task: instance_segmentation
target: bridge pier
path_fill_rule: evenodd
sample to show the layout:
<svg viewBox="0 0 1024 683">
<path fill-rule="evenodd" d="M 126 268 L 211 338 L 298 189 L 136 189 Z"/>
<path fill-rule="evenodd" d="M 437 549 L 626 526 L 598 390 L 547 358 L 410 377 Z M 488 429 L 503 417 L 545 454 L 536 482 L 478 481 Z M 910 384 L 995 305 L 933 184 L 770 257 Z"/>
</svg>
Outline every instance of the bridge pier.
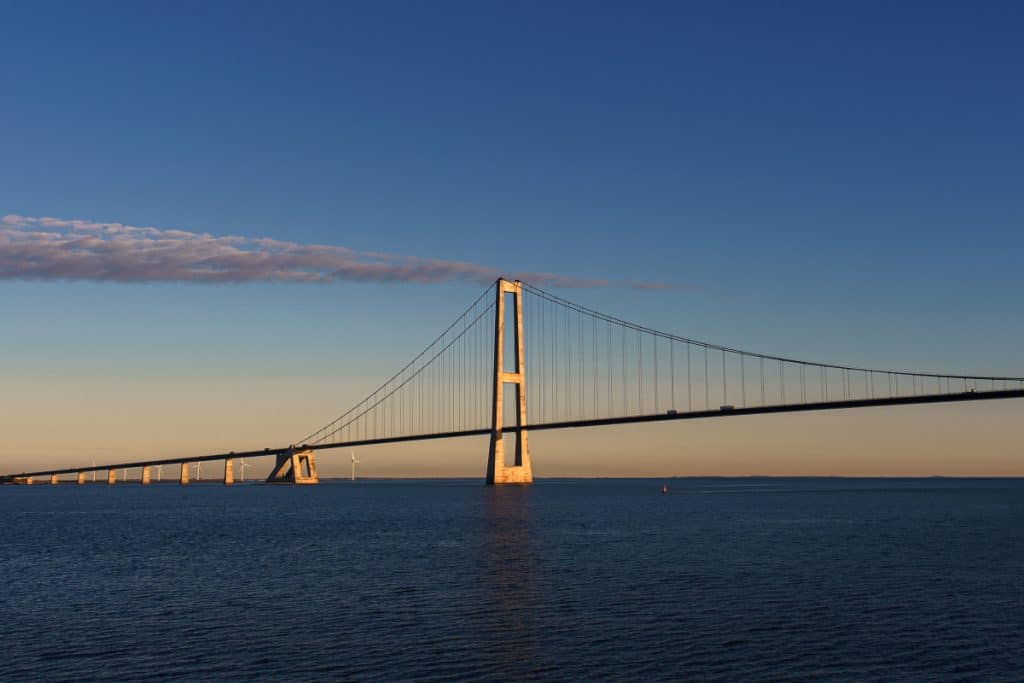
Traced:
<svg viewBox="0 0 1024 683">
<path fill-rule="evenodd" d="M 188 463 L 181 463 L 179 485 L 185 485 L 189 484 Z"/>
<path fill-rule="evenodd" d="M 86 482 L 86 473 L 84 472 L 78 472 L 77 475 L 77 484 L 80 485 L 84 485 Z"/>
<path fill-rule="evenodd" d="M 143 485 L 149 485 L 151 481 L 151 471 L 149 466 L 143 466 L 142 468 L 140 482 Z"/>
<path fill-rule="evenodd" d="M 50 485 L 57 485 L 58 483 L 58 478 L 56 474 L 51 474 L 49 480 Z"/>
<path fill-rule="evenodd" d="M 292 448 L 286 453 L 278 455 L 275 465 L 265 482 L 270 483 L 313 484 L 319 483 L 315 462 L 315 453 L 311 450 L 297 452 Z"/>
<path fill-rule="evenodd" d="M 521 283 L 499 279 L 496 284 L 495 335 L 492 419 L 486 484 L 491 485 L 516 484 L 532 484 L 532 471 L 526 426 L 526 400 L 522 294 Z M 510 466 L 505 464 L 503 433 L 503 396 L 505 384 L 515 384 L 516 404 L 516 420 L 519 430 L 516 434 L 514 464 Z M 504 347 L 505 293 L 513 293 L 514 305 L 514 372 L 504 372 Z"/>
<path fill-rule="evenodd" d="M 116 482 L 116 469 L 111 468 L 108 470 L 107 485 L 114 485 Z"/>
<path fill-rule="evenodd" d="M 233 459 L 227 457 L 224 462 L 224 476 L 223 481 L 224 485 L 231 485 L 234 483 L 233 472 Z"/>
</svg>

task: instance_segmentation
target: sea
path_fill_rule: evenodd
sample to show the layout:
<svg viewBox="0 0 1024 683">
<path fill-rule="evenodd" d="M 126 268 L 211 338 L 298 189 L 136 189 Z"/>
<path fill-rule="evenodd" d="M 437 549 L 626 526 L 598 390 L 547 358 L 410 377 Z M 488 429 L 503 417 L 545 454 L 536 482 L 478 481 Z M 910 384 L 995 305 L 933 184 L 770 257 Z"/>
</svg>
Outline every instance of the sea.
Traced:
<svg viewBox="0 0 1024 683">
<path fill-rule="evenodd" d="M 1024 479 L 681 478 L 677 479 L 542 479 L 527 487 L 485 487 L 480 480 L 390 480 L 326 481 L 317 486 L 191 484 L 15 486 L 0 487 L 0 679 L 7 681 L 158 680 L 298 681 L 423 680 L 1024 681 Z"/>
</svg>

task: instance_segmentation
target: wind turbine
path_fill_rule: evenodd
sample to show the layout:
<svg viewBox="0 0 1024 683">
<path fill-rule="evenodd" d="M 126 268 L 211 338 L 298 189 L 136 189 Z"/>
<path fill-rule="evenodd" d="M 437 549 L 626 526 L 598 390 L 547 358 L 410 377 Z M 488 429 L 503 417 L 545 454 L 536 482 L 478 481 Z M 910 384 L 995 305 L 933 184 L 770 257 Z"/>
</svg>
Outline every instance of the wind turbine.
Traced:
<svg viewBox="0 0 1024 683">
<path fill-rule="evenodd" d="M 354 448 L 351 452 L 352 471 L 351 476 L 351 480 L 354 481 L 356 480 L 356 464 L 360 462 L 356 457 L 354 453 Z"/>
<path fill-rule="evenodd" d="M 245 468 L 247 464 L 243 458 L 239 458 L 239 482 L 244 482 L 244 474 Z"/>
<path fill-rule="evenodd" d="M 157 471 L 157 474 L 158 482 L 162 480 L 162 465 L 157 465 L 156 467 Z"/>
</svg>

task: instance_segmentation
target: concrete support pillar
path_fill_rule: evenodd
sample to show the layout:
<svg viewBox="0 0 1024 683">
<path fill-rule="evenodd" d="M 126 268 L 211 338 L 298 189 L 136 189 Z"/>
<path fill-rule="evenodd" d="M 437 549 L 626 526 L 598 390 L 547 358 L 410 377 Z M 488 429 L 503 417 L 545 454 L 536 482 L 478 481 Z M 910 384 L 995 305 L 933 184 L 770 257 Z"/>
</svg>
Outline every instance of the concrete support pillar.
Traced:
<svg viewBox="0 0 1024 683">
<path fill-rule="evenodd" d="M 116 481 L 116 469 L 111 468 L 108 470 L 108 474 L 107 481 L 108 485 L 114 485 Z"/>
<path fill-rule="evenodd" d="M 50 477 L 49 481 L 50 485 L 57 485 L 58 483 L 58 478 L 56 474 L 51 474 Z"/>
<path fill-rule="evenodd" d="M 149 466 L 143 466 L 142 469 L 140 483 L 143 485 L 149 485 L 151 480 L 151 471 Z"/>
<path fill-rule="evenodd" d="M 189 482 L 188 467 L 188 463 L 182 462 L 180 470 L 180 477 L 179 481 L 180 485 L 187 485 Z"/>
<path fill-rule="evenodd" d="M 521 283 L 499 279 L 496 284 L 495 335 L 492 417 L 492 425 L 487 474 L 487 485 L 514 484 L 532 484 L 532 469 L 528 444 L 526 409 L 525 370 Z M 514 465 L 506 466 L 503 439 L 503 396 L 505 384 L 515 384 L 516 400 L 516 417 L 519 430 L 516 437 Z M 504 368 L 504 346 L 505 296 L 507 292 L 513 294 L 514 304 L 514 371 L 506 372 Z"/>
<path fill-rule="evenodd" d="M 224 462 L 224 477 L 223 481 L 224 485 L 231 485 L 234 483 L 233 472 L 233 459 L 227 457 Z"/>
<path fill-rule="evenodd" d="M 314 451 L 310 450 L 298 452 L 292 450 L 277 456 L 276 463 L 267 479 L 267 483 L 314 484 L 319 483 L 316 467 Z"/>
<path fill-rule="evenodd" d="M 314 451 L 309 450 L 300 455 L 299 468 L 296 475 L 296 483 L 309 484 L 315 484 L 319 482 L 317 472 Z M 308 472 L 303 472 L 302 464 L 304 460 Z"/>
<path fill-rule="evenodd" d="M 84 472 L 78 472 L 77 475 L 77 484 L 80 485 L 84 485 L 86 482 L 86 473 Z"/>
</svg>

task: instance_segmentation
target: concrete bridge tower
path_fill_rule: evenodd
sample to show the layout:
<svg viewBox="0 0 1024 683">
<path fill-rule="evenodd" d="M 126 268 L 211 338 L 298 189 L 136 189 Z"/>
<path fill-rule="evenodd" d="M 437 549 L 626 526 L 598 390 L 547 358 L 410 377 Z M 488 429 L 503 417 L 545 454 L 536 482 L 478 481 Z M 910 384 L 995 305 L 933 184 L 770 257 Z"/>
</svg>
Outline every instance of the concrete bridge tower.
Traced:
<svg viewBox="0 0 1024 683">
<path fill-rule="evenodd" d="M 532 471 L 528 443 L 526 409 L 526 398 L 522 294 L 521 283 L 499 279 L 496 284 L 494 371 L 492 411 L 492 422 L 486 483 L 490 485 L 515 484 L 532 484 Z M 503 437 L 503 394 L 506 383 L 515 385 L 516 421 L 519 430 L 516 435 L 514 465 L 506 465 Z M 514 338 L 513 342 L 514 368 L 512 372 L 505 372 L 504 351 L 504 336 L 506 312 L 506 294 L 511 294 L 513 299 Z"/>
</svg>

